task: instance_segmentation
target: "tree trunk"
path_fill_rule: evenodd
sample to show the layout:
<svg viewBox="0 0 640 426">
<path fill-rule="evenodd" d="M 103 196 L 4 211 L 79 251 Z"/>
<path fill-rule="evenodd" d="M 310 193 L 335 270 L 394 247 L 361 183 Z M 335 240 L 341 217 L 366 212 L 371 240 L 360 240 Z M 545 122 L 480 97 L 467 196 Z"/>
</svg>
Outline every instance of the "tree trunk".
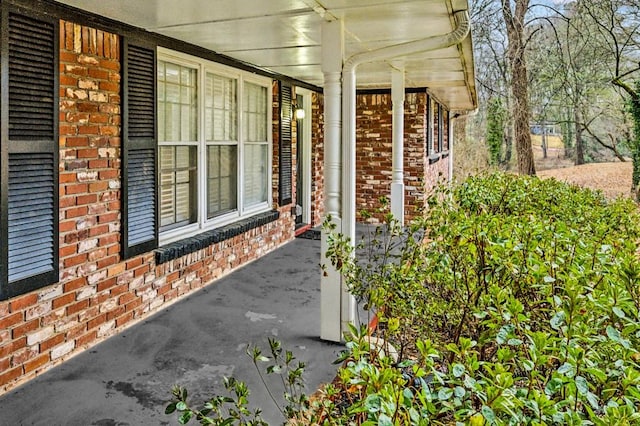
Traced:
<svg viewBox="0 0 640 426">
<path fill-rule="evenodd" d="M 525 59 L 524 20 L 528 6 L 529 0 L 515 0 L 515 15 L 511 9 L 510 0 L 502 0 L 502 7 L 503 15 L 506 25 L 509 44 L 507 54 L 509 60 L 511 72 L 511 89 L 513 96 L 513 108 L 514 130 L 518 168 L 519 173 L 525 175 L 535 175 L 535 167 L 531 142 L 530 127 L 530 114 L 528 100 L 528 79 Z"/>
<path fill-rule="evenodd" d="M 562 125 L 563 130 L 564 158 L 573 158 L 574 151 L 573 150 L 573 125 L 571 121 L 571 111 L 566 111 L 566 117 L 565 121 Z"/>
<path fill-rule="evenodd" d="M 575 165 L 580 165 L 585 163 L 584 154 L 584 141 L 582 135 L 583 131 L 582 124 L 582 119 L 581 114 L 578 107 L 574 112 L 575 134 L 575 149 L 576 147 Z"/>
<path fill-rule="evenodd" d="M 543 158 L 546 159 L 548 158 L 548 145 L 547 134 L 546 123 L 542 123 L 541 147 L 541 148 L 543 152 Z"/>
</svg>

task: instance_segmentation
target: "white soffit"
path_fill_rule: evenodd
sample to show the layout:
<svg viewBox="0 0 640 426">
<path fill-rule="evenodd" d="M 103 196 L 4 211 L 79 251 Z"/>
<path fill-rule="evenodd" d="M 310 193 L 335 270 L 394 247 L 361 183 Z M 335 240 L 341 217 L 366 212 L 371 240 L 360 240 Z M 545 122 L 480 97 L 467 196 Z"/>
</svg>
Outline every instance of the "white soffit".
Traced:
<svg viewBox="0 0 640 426">
<path fill-rule="evenodd" d="M 251 64 L 322 87 L 320 32 L 322 19 L 342 19 L 345 25 L 345 47 L 347 57 L 361 52 L 447 33 L 454 29 L 453 11 L 467 9 L 467 0 L 264 0 L 57 0 L 63 3 L 154 32 L 191 43 Z M 474 109 L 476 100 L 471 40 L 469 36 L 462 45 L 402 58 L 406 71 L 407 87 L 428 87 L 452 109 Z M 390 88 L 391 69 L 388 63 L 362 64 L 357 73 L 358 86 L 364 88 Z"/>
</svg>

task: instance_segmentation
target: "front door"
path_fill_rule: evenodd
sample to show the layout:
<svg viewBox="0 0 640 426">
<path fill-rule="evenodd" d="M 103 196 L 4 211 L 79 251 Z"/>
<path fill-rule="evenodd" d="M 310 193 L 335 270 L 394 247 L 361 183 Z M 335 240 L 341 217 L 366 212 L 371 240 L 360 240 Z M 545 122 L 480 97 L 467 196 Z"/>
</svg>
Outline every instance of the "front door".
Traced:
<svg viewBox="0 0 640 426">
<path fill-rule="evenodd" d="M 306 178 L 304 163 L 304 121 L 306 118 L 306 114 L 299 112 L 300 108 L 304 112 L 304 97 L 301 95 L 296 95 L 296 109 L 295 113 L 296 121 L 296 228 L 304 225 L 305 196 L 304 186 Z"/>
</svg>

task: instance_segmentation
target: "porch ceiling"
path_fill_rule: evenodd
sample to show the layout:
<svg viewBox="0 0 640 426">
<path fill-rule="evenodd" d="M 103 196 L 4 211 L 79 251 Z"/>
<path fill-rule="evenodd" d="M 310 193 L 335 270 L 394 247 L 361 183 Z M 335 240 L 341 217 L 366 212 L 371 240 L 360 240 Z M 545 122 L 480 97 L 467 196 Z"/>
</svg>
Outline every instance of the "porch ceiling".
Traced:
<svg viewBox="0 0 640 426">
<path fill-rule="evenodd" d="M 142 1 L 120 0 L 56 0 L 62 3 L 154 32 L 188 42 L 254 65 L 319 86 L 324 85 L 321 69 L 321 23 L 323 19 L 340 19 L 344 21 L 346 56 L 391 45 L 448 33 L 454 29 L 453 11 L 468 9 L 467 0 L 217 0 L 146 0 Z M 439 100 L 453 110 L 469 110 L 475 107 L 476 99 L 471 38 L 469 35 L 461 45 L 404 58 L 407 87 L 429 87 Z M 386 62 L 362 64 L 357 70 L 358 88 L 389 88 L 391 79 L 390 65 Z"/>
</svg>

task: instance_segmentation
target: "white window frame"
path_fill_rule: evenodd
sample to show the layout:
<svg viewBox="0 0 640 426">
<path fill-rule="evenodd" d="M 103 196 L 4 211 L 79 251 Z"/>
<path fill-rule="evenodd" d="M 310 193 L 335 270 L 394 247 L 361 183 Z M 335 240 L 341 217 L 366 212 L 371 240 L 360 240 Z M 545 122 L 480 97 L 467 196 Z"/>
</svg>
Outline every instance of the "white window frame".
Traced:
<svg viewBox="0 0 640 426">
<path fill-rule="evenodd" d="M 273 168 L 272 92 L 272 80 L 267 77 L 262 77 L 257 75 L 169 49 L 158 47 L 157 60 L 169 62 L 196 69 L 197 75 L 197 143 L 197 222 L 162 232 L 159 236 L 159 244 L 163 245 L 232 223 L 240 219 L 270 210 L 273 203 L 273 195 L 271 187 Z M 220 145 L 226 142 L 214 143 L 206 141 L 205 100 L 205 85 L 206 73 L 211 73 L 222 76 L 235 79 L 237 83 L 237 175 L 237 210 L 208 219 L 207 214 L 207 147 L 211 145 Z M 247 208 L 244 205 L 244 149 L 243 102 L 244 86 L 247 82 L 265 87 L 267 97 L 266 101 L 267 169 L 267 201 Z M 175 145 L 175 142 L 158 142 L 159 146 L 166 145 Z"/>
</svg>

